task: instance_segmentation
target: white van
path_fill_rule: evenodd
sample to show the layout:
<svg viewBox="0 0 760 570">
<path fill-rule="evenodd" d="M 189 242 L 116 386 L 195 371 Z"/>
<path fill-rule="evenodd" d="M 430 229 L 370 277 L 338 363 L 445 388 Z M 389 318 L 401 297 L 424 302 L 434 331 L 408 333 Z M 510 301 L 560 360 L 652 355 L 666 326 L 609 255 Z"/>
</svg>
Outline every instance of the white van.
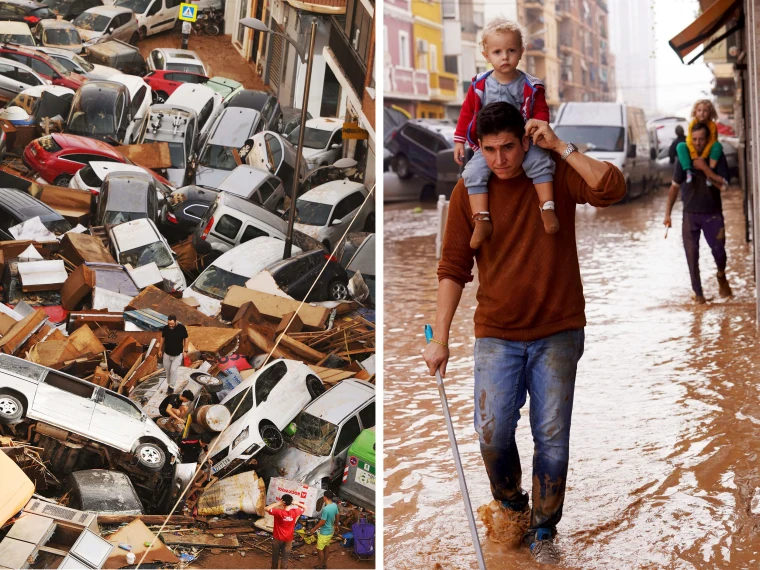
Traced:
<svg viewBox="0 0 760 570">
<path fill-rule="evenodd" d="M 118 7 L 123 7 L 131 9 L 135 14 L 139 28 L 139 35 L 141 40 L 148 36 L 165 30 L 169 30 L 173 28 L 177 22 L 180 0 L 116 0 L 113 4 Z M 103 2 L 107 4 L 110 2 Z"/>
<path fill-rule="evenodd" d="M 570 102 L 560 105 L 555 122 L 554 131 L 560 139 L 577 145 L 581 151 L 596 159 L 612 163 L 624 173 L 627 187 L 626 200 L 636 198 L 657 187 L 658 175 L 656 165 L 656 155 L 657 151 L 647 130 L 643 109 L 622 103 L 584 102 Z"/>
<path fill-rule="evenodd" d="M 195 148 L 200 150 L 212 126 L 224 108 L 222 95 L 204 85 L 183 83 L 165 100 L 165 105 L 172 107 L 187 108 L 194 110 L 197 114 L 198 120 Z"/>
</svg>

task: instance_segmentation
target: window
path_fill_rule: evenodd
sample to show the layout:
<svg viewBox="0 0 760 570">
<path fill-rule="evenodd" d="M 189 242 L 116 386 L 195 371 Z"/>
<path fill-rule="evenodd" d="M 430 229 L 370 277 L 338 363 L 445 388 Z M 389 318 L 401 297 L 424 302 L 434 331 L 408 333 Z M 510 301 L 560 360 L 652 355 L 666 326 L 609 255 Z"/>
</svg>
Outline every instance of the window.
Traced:
<svg viewBox="0 0 760 570">
<path fill-rule="evenodd" d="M 242 417 L 253 408 L 253 399 L 250 389 L 245 389 L 224 404 L 231 414 L 234 412 L 229 425 L 231 425 Z"/>
<path fill-rule="evenodd" d="M 176 73 L 167 73 L 165 74 L 164 75 L 164 79 L 168 81 L 174 81 L 178 82 L 181 81 L 180 77 L 184 74 Z M 154 61 L 155 63 L 155 58 Z"/>
<path fill-rule="evenodd" d="M 333 213 L 332 220 L 343 219 L 361 206 L 364 200 L 364 196 L 360 192 L 355 192 L 342 200 L 337 204 Z"/>
<path fill-rule="evenodd" d="M 242 226 L 242 221 L 229 215 L 225 214 L 221 218 L 217 224 L 214 231 L 230 239 L 234 240 Z"/>
<path fill-rule="evenodd" d="M 352 416 L 343 426 L 340 431 L 335 450 L 336 455 L 348 448 L 356 439 L 361 434 L 361 428 L 358 420 L 356 416 Z"/>
<path fill-rule="evenodd" d="M 248 225 L 242 235 L 240 242 L 244 243 L 252 239 L 259 237 L 269 237 L 269 234 L 264 231 L 253 225 Z"/>
<path fill-rule="evenodd" d="M 50 371 L 46 377 L 44 382 L 49 385 L 62 390 L 90 400 L 94 392 L 95 385 L 83 381 L 81 382 L 69 377 L 61 375 L 58 372 Z"/>
<path fill-rule="evenodd" d="M 438 64 L 437 49 L 437 45 L 429 43 L 429 68 L 431 72 L 438 72 Z"/>
<path fill-rule="evenodd" d="M 353 48 L 361 60 L 365 62 L 369 60 L 369 52 L 372 22 L 372 18 L 366 10 L 361 2 L 355 2 L 353 6 L 353 10 L 351 14 L 346 13 L 346 25 L 345 29 L 346 35 L 349 39 Z"/>
<path fill-rule="evenodd" d="M 143 85 L 138 91 L 135 96 L 132 100 L 131 109 L 133 117 L 136 115 L 140 108 L 147 92 L 147 87 Z"/>
<path fill-rule="evenodd" d="M 68 71 L 72 71 L 76 73 L 81 73 L 82 70 L 77 68 L 74 62 L 64 57 L 59 57 L 54 58 Z"/>
<path fill-rule="evenodd" d="M 261 202 L 262 204 L 268 200 L 272 196 L 279 186 L 279 182 L 274 179 L 268 179 L 259 187 L 259 191 Z"/>
<path fill-rule="evenodd" d="M 207 206 L 203 205 L 192 205 L 187 207 L 184 211 L 185 215 L 196 218 L 201 219 L 208 208 Z"/>
<path fill-rule="evenodd" d="M 12 52 L 8 52 L 2 51 L 4 52 L 0 52 L 0 55 L 4 58 L 10 59 L 16 61 L 25 65 L 30 65 L 29 57 L 24 55 Z"/>
<path fill-rule="evenodd" d="M 335 133 L 334 132 L 331 138 L 327 147 L 328 149 L 332 147 L 332 145 L 337 144 L 342 144 L 342 129 L 338 129 Z"/>
<path fill-rule="evenodd" d="M 193 149 L 195 124 L 193 121 L 189 121 L 187 126 L 185 134 L 185 139 L 184 141 L 186 154 L 190 155 Z"/>
<path fill-rule="evenodd" d="M 164 59 L 162 54 L 158 50 L 154 50 L 151 55 L 151 58 L 153 62 L 155 69 L 164 69 Z"/>
<path fill-rule="evenodd" d="M 162 4 L 162 0 L 156 0 L 151 6 L 148 11 L 146 15 L 151 16 L 156 14 L 161 10 Z"/>
<path fill-rule="evenodd" d="M 10 80 L 17 80 L 16 68 L 4 64 L 0 64 L 0 75 Z"/>
<path fill-rule="evenodd" d="M 454 55 L 450 55 L 448 56 L 444 56 L 444 70 L 449 73 L 458 74 L 458 56 Z"/>
<path fill-rule="evenodd" d="M 457 5 L 456 0 L 443 0 L 442 4 L 443 12 L 443 18 L 447 18 L 456 19 L 457 15 Z"/>
<path fill-rule="evenodd" d="M 48 64 L 36 58 L 31 58 L 31 68 L 38 73 L 50 77 L 57 77 L 58 75 Z"/>
<path fill-rule="evenodd" d="M 113 21 L 111 25 L 116 29 L 120 28 L 126 25 L 130 21 L 132 14 L 130 13 L 124 13 L 126 14 L 121 14 L 116 17 Z"/>
<path fill-rule="evenodd" d="M 259 374 L 255 382 L 256 404 L 259 405 L 266 400 L 271 392 L 277 385 L 287 372 L 287 365 L 281 361 L 272 365 Z"/>
<path fill-rule="evenodd" d="M 210 98 L 200 111 L 198 118 L 198 123 L 199 129 L 202 129 L 205 124 L 209 118 L 213 109 L 214 99 Z"/>
<path fill-rule="evenodd" d="M 125 398 L 125 399 L 120 398 L 115 395 L 105 392 L 102 404 L 118 412 L 136 419 L 140 420 L 142 415 L 140 411 L 136 408 L 132 402 Z"/>
<path fill-rule="evenodd" d="M 261 110 L 261 115 L 265 122 L 269 122 L 274 109 L 273 98 L 268 98 Z"/>
<path fill-rule="evenodd" d="M 26 85 L 35 86 L 43 84 L 37 77 L 30 72 L 22 69 L 17 69 L 16 74 L 17 80 Z"/>
<path fill-rule="evenodd" d="M 374 401 L 359 412 L 359 416 L 361 420 L 363 430 L 371 428 L 375 426 L 376 419 L 375 408 L 375 403 Z"/>
<path fill-rule="evenodd" d="M 399 31 L 399 66 L 402 67 L 407 68 L 411 67 L 410 58 L 410 53 L 409 34 L 404 31 Z"/>
</svg>

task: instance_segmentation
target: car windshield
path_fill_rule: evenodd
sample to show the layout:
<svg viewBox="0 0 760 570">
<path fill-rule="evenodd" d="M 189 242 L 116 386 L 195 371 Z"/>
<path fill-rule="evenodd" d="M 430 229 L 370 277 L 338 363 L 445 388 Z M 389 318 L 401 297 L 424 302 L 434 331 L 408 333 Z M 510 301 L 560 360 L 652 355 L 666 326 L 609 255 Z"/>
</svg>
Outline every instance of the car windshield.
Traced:
<svg viewBox="0 0 760 570">
<path fill-rule="evenodd" d="M 0 43 L 12 43 L 20 45 L 31 46 L 35 46 L 34 41 L 32 36 L 28 34 L 12 34 L 0 34 Z"/>
<path fill-rule="evenodd" d="M 296 209 L 296 222 L 304 224 L 318 226 L 325 226 L 333 207 L 332 205 L 312 202 L 302 199 L 298 199 Z"/>
<path fill-rule="evenodd" d="M 47 216 L 43 216 L 41 220 L 44 226 L 50 231 L 58 235 L 64 234 L 72 229 L 68 221 L 67 221 L 56 214 L 50 214 L 56 218 L 51 219 L 47 219 Z"/>
<path fill-rule="evenodd" d="M 115 92 L 111 92 L 111 96 L 105 96 L 107 92 L 82 96 L 80 92 L 73 105 L 68 125 L 68 133 L 85 136 L 92 135 L 111 135 L 116 133 L 117 125 L 115 113 Z"/>
<path fill-rule="evenodd" d="M 311 128 L 307 126 L 304 133 L 304 147 L 316 149 L 324 149 L 326 146 L 333 132 Z M 287 139 L 292 145 L 297 145 L 300 131 L 300 126 L 288 135 Z"/>
<path fill-rule="evenodd" d="M 49 29 L 44 31 L 43 38 L 43 43 L 50 45 L 65 45 L 67 46 L 81 44 L 82 42 L 78 32 L 74 29 L 68 29 L 56 28 L 54 29 Z"/>
<path fill-rule="evenodd" d="M 593 151 L 622 152 L 624 149 L 624 129 L 620 127 L 594 126 L 556 126 L 554 130 L 556 135 L 562 140 L 567 141 L 571 141 L 580 147 L 585 145 L 584 151 Z"/>
<path fill-rule="evenodd" d="M 168 144 L 170 153 L 171 163 L 171 167 L 174 169 L 185 169 L 186 167 L 185 157 L 184 150 L 184 144 L 176 142 L 169 142 Z"/>
<path fill-rule="evenodd" d="M 140 219 L 148 218 L 145 212 L 136 212 L 114 211 L 107 211 L 104 216 L 103 225 L 115 225 Z"/>
<path fill-rule="evenodd" d="M 119 256 L 119 263 L 123 265 L 129 264 L 133 267 L 140 267 L 154 261 L 159 268 L 166 268 L 173 264 L 173 258 L 163 243 L 159 241 L 148 244 L 123 252 Z"/>
<path fill-rule="evenodd" d="M 198 65 L 189 63 L 179 63 L 173 62 L 167 64 L 166 69 L 173 71 L 177 71 L 193 73 L 205 75 L 205 73 L 202 67 Z"/>
<path fill-rule="evenodd" d="M 83 58 L 78 55 L 74 54 L 71 59 L 79 66 L 83 69 L 88 72 L 94 70 L 94 66 Z"/>
<path fill-rule="evenodd" d="M 338 430 L 338 426 L 310 414 L 302 410 L 293 422 L 296 424 L 296 432 L 289 440 L 290 444 L 300 450 L 313 455 L 324 456 L 330 455 Z"/>
<path fill-rule="evenodd" d="M 116 0 L 114 6 L 122 7 L 127 8 L 131 10 L 136 14 L 143 14 L 147 9 L 151 1 L 152 0 Z"/>
<path fill-rule="evenodd" d="M 72 23 L 78 28 L 90 31 L 103 32 L 112 19 L 108 17 L 100 14 L 85 12 L 75 18 Z"/>
<path fill-rule="evenodd" d="M 233 148 L 212 144 L 208 144 L 199 160 L 200 165 L 215 168 L 226 170 L 232 170 L 236 168 L 237 164 L 232 153 Z"/>
<path fill-rule="evenodd" d="M 40 105 L 40 98 L 38 97 L 23 93 L 17 95 L 7 104 L 5 108 L 16 107 L 22 108 L 24 110 L 30 115 L 35 115 Z"/>
<path fill-rule="evenodd" d="M 41 3 L 45 4 L 48 8 L 52 10 L 57 11 L 64 7 L 68 0 L 41 0 Z"/>
<path fill-rule="evenodd" d="M 244 287 L 249 278 L 244 276 L 238 275 L 214 265 L 212 265 L 203 272 L 192 287 L 192 289 L 216 299 L 223 299 L 230 288 L 235 285 Z"/>
</svg>

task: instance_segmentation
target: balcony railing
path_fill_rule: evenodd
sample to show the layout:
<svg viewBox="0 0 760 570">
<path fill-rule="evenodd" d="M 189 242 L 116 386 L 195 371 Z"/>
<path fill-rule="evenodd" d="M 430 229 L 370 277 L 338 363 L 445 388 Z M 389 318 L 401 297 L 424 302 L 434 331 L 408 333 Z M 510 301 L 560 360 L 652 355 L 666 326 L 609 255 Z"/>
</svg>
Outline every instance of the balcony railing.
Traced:
<svg viewBox="0 0 760 570">
<path fill-rule="evenodd" d="M 360 98 L 362 98 L 367 70 L 365 64 L 358 55 L 348 39 L 339 23 L 333 18 L 331 21 L 331 27 L 328 45 L 349 82 L 352 86 Z"/>
<path fill-rule="evenodd" d="M 428 97 L 430 94 L 430 81 L 429 72 L 426 70 L 414 70 L 414 80 L 415 94 Z"/>
<path fill-rule="evenodd" d="M 430 92 L 429 81 L 429 75 L 427 71 L 393 66 L 389 68 L 388 75 L 386 79 L 390 88 L 390 92 L 396 95 L 411 95 L 427 97 Z"/>
</svg>

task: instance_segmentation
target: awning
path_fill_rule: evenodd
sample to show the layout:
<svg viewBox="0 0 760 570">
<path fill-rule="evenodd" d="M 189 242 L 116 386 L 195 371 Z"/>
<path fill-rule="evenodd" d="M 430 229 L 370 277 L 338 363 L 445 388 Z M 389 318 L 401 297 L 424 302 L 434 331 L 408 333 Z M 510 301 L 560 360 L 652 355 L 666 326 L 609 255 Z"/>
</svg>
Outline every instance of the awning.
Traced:
<svg viewBox="0 0 760 570">
<path fill-rule="evenodd" d="M 704 45 L 704 49 L 696 56 L 687 63 L 692 63 L 713 46 L 744 26 L 744 20 L 742 10 L 742 0 L 717 0 L 694 21 L 681 32 L 670 40 L 669 44 L 683 62 L 685 57 L 692 52 L 700 45 Z M 719 37 L 709 41 L 716 32 L 729 21 L 738 18 L 740 22 Z"/>
</svg>

